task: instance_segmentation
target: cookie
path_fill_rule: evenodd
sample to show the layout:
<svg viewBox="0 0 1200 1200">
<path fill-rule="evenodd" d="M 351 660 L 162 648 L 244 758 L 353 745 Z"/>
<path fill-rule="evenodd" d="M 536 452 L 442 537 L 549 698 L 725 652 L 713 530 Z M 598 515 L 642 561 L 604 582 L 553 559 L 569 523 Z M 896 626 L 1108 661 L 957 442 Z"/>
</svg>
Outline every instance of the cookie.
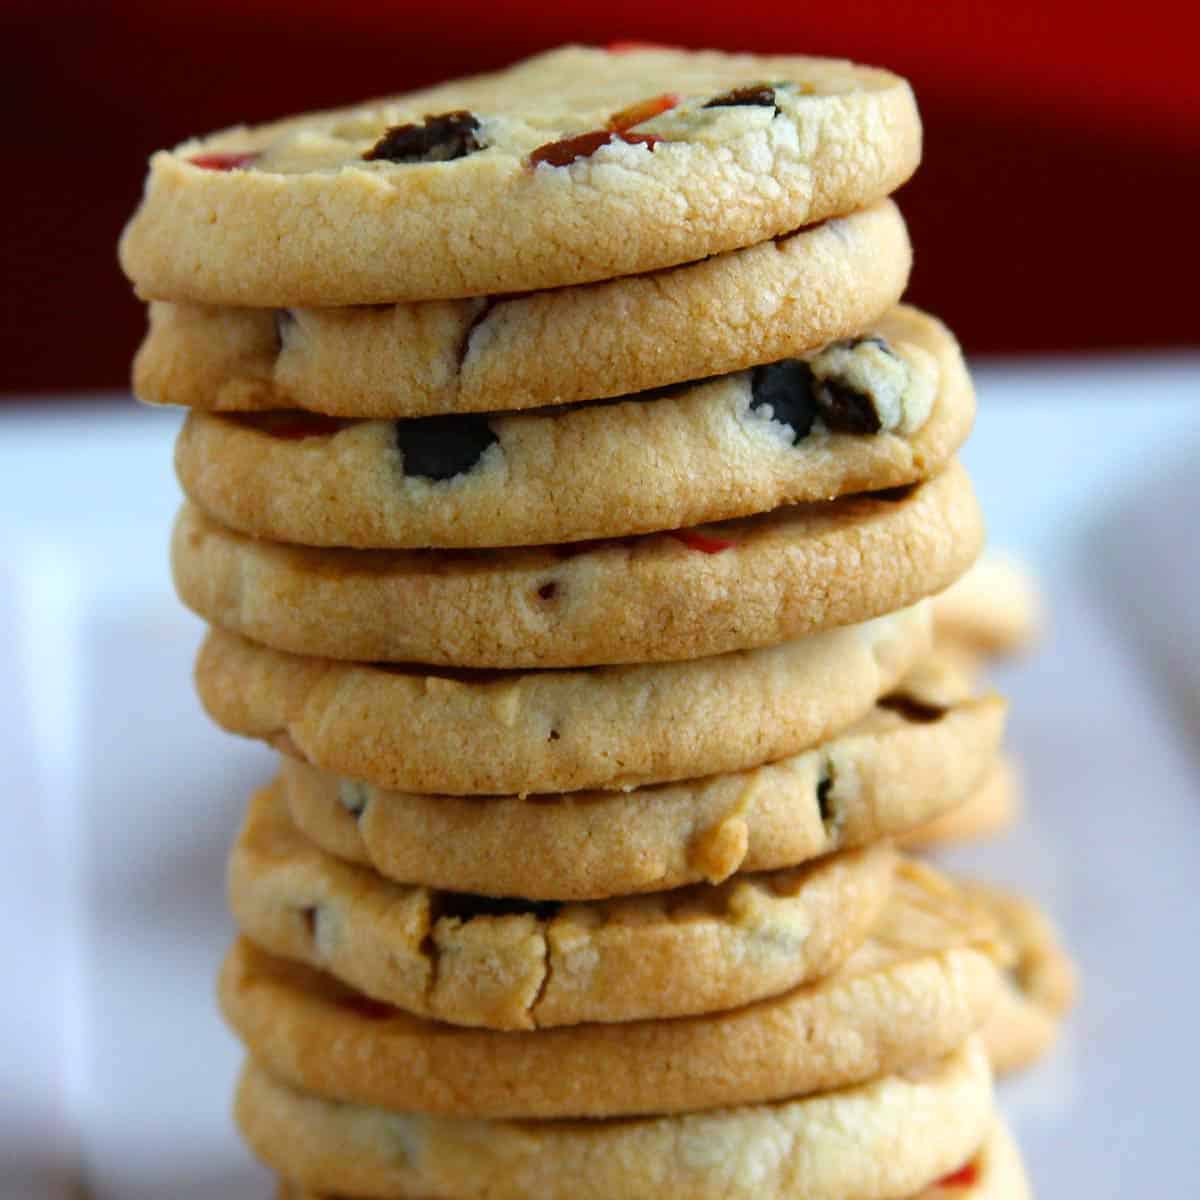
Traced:
<svg viewBox="0 0 1200 1200">
<path fill-rule="evenodd" d="M 279 310 L 152 303 L 147 335 L 134 362 L 134 391 L 143 401 L 219 411 L 299 409 L 341 417 L 396 419 L 466 412 L 513 411 L 626 395 L 800 355 L 868 329 L 898 301 L 907 282 L 912 252 L 896 205 L 886 199 L 867 209 L 749 247 L 657 273 L 547 292 L 403 305 Z"/>
<path fill-rule="evenodd" d="M 847 1086 L 947 1055 L 984 1021 L 1000 982 L 990 954 L 991 925 L 943 879 L 911 862 L 897 869 L 895 888 L 872 933 L 833 976 L 728 1012 L 658 1021 L 579 1025 L 526 1032 L 500 1032 L 433 1023 L 352 992 L 332 977 L 261 951 L 244 938 L 236 943 L 223 967 L 219 994 L 225 1017 L 256 1060 L 286 1083 L 329 1099 L 432 1114 L 494 1118 L 593 1117 L 674 1112 L 779 1099 Z"/>
<path fill-rule="evenodd" d="M 191 412 L 176 443 L 176 471 L 188 497 L 223 524 L 256 536 L 306 545 L 365 548 L 488 547 L 557 543 L 638 534 L 743 516 L 789 504 L 911 484 L 940 470 L 969 433 L 974 411 L 973 393 L 958 347 L 945 326 L 918 310 L 900 306 L 863 336 L 830 345 L 807 360 L 789 360 L 660 393 L 516 414 L 465 414 L 400 421 L 347 421 L 301 413 L 228 414 Z"/>
<path fill-rule="evenodd" d="M 996 1120 L 984 1144 L 963 1165 L 941 1177 L 937 1183 L 913 1196 L 911 1200 L 1029 1200 L 1030 1192 L 1016 1145 L 1002 1122 Z M 291 1091 L 250 1065 L 246 1068 L 240 1092 L 239 1115 L 247 1127 L 260 1134 L 280 1129 L 288 1118 L 302 1123 L 306 1130 L 321 1128 L 326 1134 L 313 1140 L 323 1147 L 331 1142 L 335 1126 L 320 1121 L 321 1112 L 344 1111 Z M 276 1200 L 339 1200 L 330 1194 L 307 1189 L 298 1183 L 282 1179 Z M 808 1198 L 812 1195 L 811 1175 L 806 1169 L 801 1192 L 782 1182 L 785 1191 L 774 1194 Z M 385 1182 L 381 1172 L 379 1195 L 388 1200 L 410 1194 L 391 1181 Z M 888 1195 L 892 1181 L 889 1175 L 884 1183 L 876 1183 L 876 1191 L 855 1191 L 856 1196 Z M 859 1128 L 864 1120 L 856 1113 L 851 1120 L 851 1128 Z M 347 1157 L 345 1149 L 338 1155 L 330 1144 L 331 1160 Z M 269 1127 L 263 1117 L 269 1108 L 273 1119 Z M 890 1162 L 891 1156 L 880 1154 L 880 1162 Z M 269 1161 L 272 1147 L 262 1153 Z M 648 1193 L 656 1199 L 663 1193 L 656 1191 Z M 874 1153 L 864 1146 L 863 1155 Z M 906 1137 L 906 1154 L 911 1143 Z M 349 1121 L 342 1126 L 349 1132 Z M 843 1193 L 833 1192 L 840 1199 Z"/>
<path fill-rule="evenodd" d="M 768 645 L 895 611 L 939 589 L 969 566 L 983 540 L 983 522 L 966 472 L 954 461 L 941 475 L 910 489 L 795 506 L 706 528 L 574 547 L 463 552 L 329 550 L 266 543 L 228 530 L 191 504 L 183 506 L 172 541 L 172 570 L 178 594 L 191 609 L 218 627 L 287 652 L 339 659 L 501 669 L 563 667 L 694 658 Z"/>
<path fill-rule="evenodd" d="M 366 865 L 399 882 L 492 895 L 578 901 L 664 890 L 702 881 L 717 883 L 736 873 L 776 870 L 901 833 L 953 807 L 976 788 L 993 763 L 1002 735 L 1006 706 L 998 696 L 945 698 L 945 708 L 913 702 L 903 685 L 855 725 L 814 750 L 741 772 L 626 792 L 608 791 L 529 797 L 455 797 L 393 792 L 319 770 L 284 754 L 279 782 L 293 821 L 312 841 L 342 859 Z"/>
<path fill-rule="evenodd" d="M 458 1200 L 657 1200 L 671 1194 L 694 1200 L 753 1200 L 784 1196 L 816 1200 L 891 1200 L 908 1196 L 965 1161 L 987 1136 L 993 1122 L 991 1084 L 984 1054 L 974 1039 L 944 1059 L 915 1072 L 894 1074 L 830 1095 L 675 1116 L 615 1121 L 481 1122 L 393 1113 L 356 1105 L 338 1105 L 295 1090 L 251 1061 L 241 1075 L 235 1117 L 253 1151 L 270 1166 L 301 1182 L 291 1195 L 332 1192 L 382 1198 L 453 1197 Z"/>
<path fill-rule="evenodd" d="M 980 657 L 1008 656 L 1026 651 L 1037 640 L 1043 624 L 1042 605 L 1036 581 L 1027 567 L 1014 557 L 988 549 L 971 570 L 935 599 L 934 616 L 937 637 L 945 644 L 959 647 L 963 652 Z"/>
<path fill-rule="evenodd" d="M 1063 1019 L 1075 1000 L 1077 986 L 1075 970 L 1050 921 L 1032 902 L 1013 893 L 972 881 L 963 883 L 968 895 L 995 921 L 1003 957 L 1007 966 L 999 998 L 982 1032 L 993 1066 L 998 1073 L 1008 1073 L 1030 1065 L 1047 1052 L 1057 1038 Z"/>
<path fill-rule="evenodd" d="M 229 731 L 260 738 L 319 767 L 391 789 L 459 794 L 524 794 L 592 788 L 617 788 L 743 769 L 814 746 L 861 717 L 929 648 L 929 614 L 924 604 L 862 624 L 846 626 L 775 646 L 683 662 L 540 672 L 447 672 L 397 666 L 361 665 L 287 655 L 218 630 L 210 631 L 197 658 L 196 681 L 202 702 L 214 721 Z"/>
<path fill-rule="evenodd" d="M 1019 775 L 1011 759 L 1002 757 L 996 759 L 976 790 L 967 795 L 960 803 L 902 836 L 901 841 L 907 847 L 923 847 L 978 840 L 996 836 L 1010 828 L 1019 816 L 1021 807 Z"/>
<path fill-rule="evenodd" d="M 393 884 L 370 870 L 345 863 L 312 845 L 291 823 L 278 788 L 263 790 L 253 800 L 230 862 L 230 906 L 242 932 L 270 953 L 320 967 L 370 997 L 430 1019 L 494 1029 L 519 1029 L 674 1017 L 734 1008 L 830 974 L 864 940 L 886 902 L 891 886 L 895 852 L 885 845 L 828 857 L 808 867 L 737 877 L 717 887 L 702 885 L 646 896 L 566 905 L 507 900 Z"/>
<path fill-rule="evenodd" d="M 153 155 L 143 201 L 120 241 L 121 264 L 144 298 L 249 306 L 333 305 L 447 298 L 552 288 L 656 270 L 767 240 L 810 223 L 855 211 L 891 193 L 912 174 L 920 158 L 921 130 L 911 88 L 894 74 L 833 59 L 752 56 L 653 48 L 619 52 L 566 46 L 497 72 L 349 109 L 300 116 L 257 128 L 238 127 Z"/>
</svg>

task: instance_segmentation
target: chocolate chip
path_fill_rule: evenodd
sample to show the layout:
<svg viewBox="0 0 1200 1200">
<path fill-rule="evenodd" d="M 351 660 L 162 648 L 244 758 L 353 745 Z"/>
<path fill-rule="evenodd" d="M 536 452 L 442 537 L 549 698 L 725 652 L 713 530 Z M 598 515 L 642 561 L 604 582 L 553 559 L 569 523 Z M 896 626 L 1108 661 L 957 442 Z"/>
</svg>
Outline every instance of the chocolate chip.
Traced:
<svg viewBox="0 0 1200 1200">
<path fill-rule="evenodd" d="M 832 432 L 856 434 L 877 434 L 883 426 L 872 396 L 858 391 L 834 379 L 822 379 L 814 384 L 814 395 L 824 424 Z"/>
<path fill-rule="evenodd" d="M 552 580 L 540 586 L 537 590 L 537 594 L 540 599 L 547 601 L 554 599 L 558 591 L 558 584 Z"/>
<path fill-rule="evenodd" d="M 771 85 L 760 84 L 740 87 L 716 97 L 705 104 L 704 108 L 748 106 L 771 107 L 778 113 L 779 109 L 776 102 L 775 89 Z"/>
<path fill-rule="evenodd" d="M 819 781 L 817 787 L 817 798 L 821 820 L 827 826 L 831 823 L 833 816 L 833 808 L 830 796 L 833 784 L 832 774 L 825 774 Z"/>
<path fill-rule="evenodd" d="M 295 323 L 295 317 L 292 311 L 286 308 L 281 308 L 274 311 L 274 328 L 276 339 L 277 349 L 281 351 L 286 347 L 289 335 Z"/>
<path fill-rule="evenodd" d="M 880 706 L 895 712 L 911 722 L 928 724 L 936 722 L 946 715 L 947 708 L 923 702 L 904 694 L 896 694 L 879 699 Z"/>
<path fill-rule="evenodd" d="M 362 156 L 367 161 L 381 160 L 396 163 L 421 163 L 444 162 L 461 158 L 482 148 L 476 134 L 479 128 L 479 120 L 467 110 L 458 110 L 444 114 L 427 116 L 422 124 L 403 124 L 390 127 L 371 149 Z"/>
<path fill-rule="evenodd" d="M 467 473 L 475 467 L 487 449 L 498 441 L 485 416 L 470 414 L 429 417 L 397 422 L 395 426 L 396 443 L 403 455 L 403 470 L 406 475 L 437 480 L 445 480 Z"/>
<path fill-rule="evenodd" d="M 793 444 L 797 444 L 809 434 L 818 414 L 813 375 L 807 363 L 798 359 L 788 359 L 755 368 L 752 377 L 752 396 L 750 408 L 755 411 L 764 407 L 770 407 L 773 420 L 790 426 L 793 431 Z"/>
<path fill-rule="evenodd" d="M 460 919 L 465 922 L 480 917 L 496 917 L 512 915 L 531 915 L 541 920 L 551 919 L 563 907 L 559 901 L 536 901 L 516 898 L 488 897 L 470 894 L 444 892 L 436 894 L 433 900 L 434 911 L 431 915 L 432 922 L 443 917 Z"/>
</svg>

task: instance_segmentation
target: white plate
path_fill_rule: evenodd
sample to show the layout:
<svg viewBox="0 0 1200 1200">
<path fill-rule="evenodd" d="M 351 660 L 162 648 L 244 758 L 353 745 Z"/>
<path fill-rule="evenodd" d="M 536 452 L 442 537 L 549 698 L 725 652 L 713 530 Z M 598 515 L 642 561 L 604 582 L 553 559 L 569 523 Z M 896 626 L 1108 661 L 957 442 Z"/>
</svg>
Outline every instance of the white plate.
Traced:
<svg viewBox="0 0 1200 1200">
<path fill-rule="evenodd" d="M 0 535 L 7 552 L 0 574 L 0 761 L 10 834 L 0 850 L 0 918 L 7 977 L 0 999 L 0 1195 L 39 1200 L 68 1195 L 62 1171 L 75 1169 L 97 1200 L 236 1200 L 270 1196 L 270 1183 L 236 1141 L 227 1113 L 239 1053 L 214 1012 L 213 975 L 232 928 L 223 905 L 223 860 L 248 789 L 268 777 L 271 757 L 263 748 L 223 736 L 205 721 L 190 688 L 190 665 L 200 626 L 173 601 L 166 573 L 166 537 L 177 494 L 169 471 L 173 416 L 129 408 L 0 414 Z M 1004 1091 L 1040 1195 L 1062 1199 L 1198 1194 L 1200 1140 L 1193 1135 L 1197 1047 L 1197 919 L 1193 889 L 1200 867 L 1200 738 L 1195 737 L 1197 612 L 1195 535 L 1200 361 L 981 372 L 985 408 L 967 454 L 997 541 L 1029 556 L 1047 581 L 1055 630 L 1038 657 L 1007 672 L 1012 742 L 1025 762 L 1030 818 L 1016 835 L 952 859 L 1037 895 L 1059 919 L 1083 968 L 1084 998 L 1056 1055 Z"/>
</svg>

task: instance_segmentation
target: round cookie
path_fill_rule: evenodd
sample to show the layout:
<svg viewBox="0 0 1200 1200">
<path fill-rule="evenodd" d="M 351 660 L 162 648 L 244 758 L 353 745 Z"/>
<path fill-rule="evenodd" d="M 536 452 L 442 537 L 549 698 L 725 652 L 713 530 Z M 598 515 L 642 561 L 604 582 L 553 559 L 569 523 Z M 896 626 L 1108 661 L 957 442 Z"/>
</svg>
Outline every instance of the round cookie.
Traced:
<svg viewBox="0 0 1200 1200">
<path fill-rule="evenodd" d="M 1017 1148 L 1004 1123 L 996 1121 L 982 1147 L 963 1165 L 941 1177 L 937 1183 L 912 1196 L 910 1200 L 1029 1200 L 1030 1192 Z M 258 1133 L 280 1128 L 286 1118 L 304 1123 L 305 1130 L 323 1130 L 318 1143 L 324 1145 L 334 1132 L 334 1127 L 321 1121 L 321 1114 L 335 1110 L 325 1102 L 302 1096 L 273 1081 L 251 1065 L 247 1066 L 240 1092 L 239 1118 Z M 339 1200 L 328 1193 L 314 1191 L 286 1179 L 281 1179 L 276 1200 Z M 812 1195 L 809 1175 L 807 1171 L 797 1190 L 789 1186 L 777 1196 L 808 1200 Z M 401 1200 L 409 1193 L 389 1187 L 383 1200 Z M 261 1118 L 267 1108 L 273 1109 L 271 1127 Z M 873 1192 L 856 1191 L 855 1195 L 884 1195 L 889 1188 Z M 911 1134 L 905 1137 L 906 1152 L 911 1145 Z M 861 1119 L 854 1121 L 855 1129 L 861 1125 Z"/>
<path fill-rule="evenodd" d="M 695 658 L 773 644 L 894 611 L 938 590 L 968 567 L 983 540 L 983 522 L 966 472 L 954 461 L 940 475 L 911 489 L 789 507 L 703 529 L 570 547 L 464 552 L 330 550 L 263 542 L 229 530 L 192 505 L 183 506 L 171 542 L 175 587 L 187 606 L 214 625 L 289 653 L 368 662 L 403 662 L 474 668 L 548 668 Z"/>
<path fill-rule="evenodd" d="M 153 155 L 143 201 L 120 240 L 121 264 L 142 297 L 252 306 L 349 304 L 458 297 L 551 288 L 660 269 L 759 242 L 816 221 L 860 209 L 895 190 L 917 168 L 921 129 L 911 88 L 894 74 L 833 59 L 770 57 L 648 48 L 619 53 L 565 46 L 503 70 L 355 108 L 300 116 L 257 128 L 238 127 Z"/>
<path fill-rule="evenodd" d="M 934 600 L 935 633 L 940 642 L 981 658 L 1007 656 L 1027 651 L 1038 637 L 1043 625 L 1042 603 L 1036 581 L 1028 568 L 1013 556 L 989 549 L 971 569 Z"/>
<path fill-rule="evenodd" d="M 176 471 L 188 497 L 224 524 L 254 536 L 305 545 L 365 548 L 457 548 L 538 545 L 647 533 L 764 512 L 781 505 L 908 485 L 940 471 L 968 434 L 975 409 L 970 381 L 954 337 L 934 317 L 901 305 L 861 337 L 829 346 L 807 359 L 793 359 L 659 393 L 516 414 L 465 414 L 400 421 L 344 421 L 300 413 L 228 414 L 190 412 L 176 443 Z"/>
<path fill-rule="evenodd" d="M 331 1190 L 382 1198 L 445 1196 L 463 1200 L 561 1200 L 656 1200 L 664 1195 L 686 1195 L 691 1200 L 758 1200 L 767 1195 L 810 1200 L 890 1200 L 907 1195 L 971 1155 L 991 1126 L 992 1092 L 985 1058 L 974 1039 L 943 1060 L 914 1073 L 891 1075 L 830 1095 L 676 1116 L 617 1121 L 480 1122 L 406 1115 L 354 1105 L 337 1105 L 294 1090 L 251 1062 L 243 1072 L 236 1108 L 236 1120 L 255 1153 L 272 1167 L 305 1181 L 283 1196 L 305 1197 Z"/>
<path fill-rule="evenodd" d="M 962 881 L 966 892 L 995 922 L 1002 954 L 1008 963 L 1000 996 L 981 1033 L 996 1073 L 1008 1073 L 1030 1065 L 1047 1052 L 1057 1038 L 1063 1018 L 1075 1000 L 1077 985 L 1075 970 L 1050 921 L 1033 903 L 1013 893 L 972 881 Z"/>
<path fill-rule="evenodd" d="M 994 761 L 1004 727 L 1005 704 L 997 695 L 943 697 L 943 708 L 914 704 L 904 685 L 853 726 L 814 750 L 741 772 L 629 791 L 606 791 L 530 797 L 460 797 L 391 792 L 321 771 L 291 756 L 283 755 L 280 782 L 293 821 L 306 836 L 333 855 L 368 866 L 397 881 L 490 895 L 582 900 L 665 890 L 702 881 L 717 883 L 736 873 L 776 870 L 903 832 L 950 808 L 975 789 Z"/>
<path fill-rule="evenodd" d="M 202 703 L 215 722 L 231 732 L 259 738 L 323 768 L 392 789 L 459 794 L 524 794 L 597 788 L 617 788 L 743 769 L 816 745 L 860 718 L 929 648 L 928 609 L 923 604 L 859 625 L 845 626 L 780 645 L 677 663 L 603 667 L 572 671 L 437 673 L 396 666 L 360 665 L 286 655 L 219 630 L 210 631 L 197 658 L 196 681 Z"/>
<path fill-rule="evenodd" d="M 271 1167 L 304 1182 L 281 1195 L 301 1197 L 334 1191 L 375 1198 L 452 1197 L 456 1200 L 655 1200 L 670 1194 L 694 1200 L 761 1200 L 765 1197 L 794 1197 L 798 1200 L 898 1200 L 963 1162 L 988 1134 L 992 1118 L 992 1090 L 985 1056 L 974 1038 L 946 1058 L 917 1072 L 893 1074 L 834 1094 L 678 1116 L 616 1121 L 479 1122 L 391 1113 L 356 1105 L 338 1105 L 294 1090 L 251 1061 L 243 1071 L 234 1117 L 254 1152 Z"/>
<path fill-rule="evenodd" d="M 660 1021 L 581 1025 L 530 1032 L 499 1032 L 433 1023 L 367 999 L 311 968 L 267 955 L 244 938 L 235 944 L 221 972 L 220 995 L 224 1016 L 256 1060 L 286 1083 L 329 1099 L 432 1114 L 494 1118 L 593 1117 L 676 1112 L 786 1098 L 850 1085 L 929 1061 L 950 1052 L 983 1023 L 1000 984 L 989 951 L 992 925 L 945 880 L 917 864 L 903 863 L 897 870 L 895 889 L 870 936 L 834 974 L 820 981 L 728 1012 Z"/>
<path fill-rule="evenodd" d="M 887 844 L 828 857 L 808 867 L 734 878 L 716 887 L 700 885 L 654 895 L 566 905 L 499 900 L 393 884 L 369 870 L 342 862 L 313 846 L 292 826 L 277 787 L 256 794 L 230 861 L 230 905 L 241 932 L 270 953 L 320 967 L 370 997 L 430 1019 L 494 1029 L 520 1029 L 675 1017 L 734 1008 L 828 975 L 865 939 L 888 898 L 896 856 Z"/>
<path fill-rule="evenodd" d="M 868 328 L 901 298 L 911 266 L 911 247 L 898 209 L 888 201 L 766 242 L 660 272 L 549 292 L 401 305 L 279 310 L 152 303 L 148 332 L 134 362 L 134 391 L 144 401 L 218 411 L 300 409 L 340 417 L 396 419 L 455 413 L 520 410 L 619 396 L 739 370 L 805 353 Z"/>
<path fill-rule="evenodd" d="M 996 759 L 978 787 L 957 805 L 902 836 L 900 840 L 906 847 L 921 848 L 994 837 L 1008 829 L 1018 818 L 1021 807 L 1021 793 L 1018 773 L 1014 764 L 1007 756 Z"/>
</svg>

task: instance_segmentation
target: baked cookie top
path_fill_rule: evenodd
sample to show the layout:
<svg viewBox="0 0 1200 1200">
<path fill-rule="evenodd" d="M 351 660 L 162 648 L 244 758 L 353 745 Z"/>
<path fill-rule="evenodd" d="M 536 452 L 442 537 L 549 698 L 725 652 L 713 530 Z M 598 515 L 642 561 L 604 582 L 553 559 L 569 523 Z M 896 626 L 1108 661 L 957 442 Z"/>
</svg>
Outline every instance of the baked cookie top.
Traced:
<svg viewBox="0 0 1200 1200">
<path fill-rule="evenodd" d="M 393 1113 L 358 1104 L 339 1104 L 300 1092 L 251 1061 L 243 1071 L 235 1119 L 258 1157 L 297 1182 L 280 1193 L 284 1200 L 325 1200 L 353 1195 L 378 1197 L 443 1196 L 464 1200 L 658 1200 L 669 1194 L 694 1200 L 755 1200 L 784 1196 L 815 1200 L 905 1200 L 936 1179 L 946 1179 L 977 1163 L 979 1179 L 996 1177 L 1002 1146 L 992 1150 L 993 1097 L 985 1055 L 974 1038 L 948 1056 L 917 1071 L 892 1074 L 831 1094 L 682 1115 L 583 1121 L 480 1121 Z M 937 1200 L 1026 1200 L 1025 1192 L 949 1187 Z"/>
<path fill-rule="evenodd" d="M 306 115 L 255 128 L 237 127 L 154 155 L 142 204 L 121 239 L 121 263 L 144 297 L 254 306 L 350 304 L 469 296 L 555 287 L 649 271 L 762 241 L 814 221 L 853 211 L 887 195 L 907 179 L 919 162 L 921 130 L 911 88 L 894 74 L 838 60 L 649 48 L 620 51 L 565 46 L 498 72 L 348 109 Z"/>
<path fill-rule="evenodd" d="M 215 411 L 307 410 L 333 416 L 388 419 L 498 410 L 515 411 L 626 395 L 800 355 L 868 328 L 901 298 L 912 262 L 907 233 L 896 205 L 888 201 L 769 241 L 661 272 L 548 291 L 452 301 L 328 308 L 258 309 L 155 302 L 150 305 L 149 330 L 134 362 L 134 390 L 141 400 Z"/>
<path fill-rule="evenodd" d="M 767 511 L 780 505 L 907 485 L 939 471 L 966 438 L 974 417 L 974 396 L 958 345 L 941 322 L 913 308 L 900 305 L 863 335 L 830 345 L 804 359 L 790 359 L 670 391 L 525 413 L 469 414 L 398 421 L 348 421 L 299 413 L 227 414 L 191 412 L 176 445 L 176 471 L 189 498 L 222 523 L 255 536 L 296 544 L 361 548 L 492 547 L 571 542 L 671 529 Z"/>
<path fill-rule="evenodd" d="M 898 870 L 892 895 L 868 937 L 834 975 L 737 1009 L 693 1017 L 505 1032 L 435 1023 L 373 1001 L 311 968 L 266 954 L 244 938 L 236 943 L 222 969 L 220 995 L 222 1011 L 253 1057 L 284 1082 L 317 1095 L 401 1112 L 488 1118 L 597 1117 L 679 1112 L 781 1099 L 839 1088 L 928 1063 L 956 1049 L 986 1018 L 1000 982 L 991 955 L 992 924 L 940 875 L 907 861 Z"/>
<path fill-rule="evenodd" d="M 269 952 L 323 969 L 368 996 L 431 1019 L 494 1029 L 523 1029 L 675 1017 L 739 1007 L 832 973 L 863 940 L 888 900 L 895 854 L 887 844 L 831 856 L 807 867 L 735 877 L 717 886 L 700 885 L 655 894 L 572 904 L 509 900 L 399 885 L 366 868 L 343 862 L 313 845 L 293 826 L 277 785 L 255 795 L 230 861 L 230 904 L 241 931 Z"/>
</svg>

